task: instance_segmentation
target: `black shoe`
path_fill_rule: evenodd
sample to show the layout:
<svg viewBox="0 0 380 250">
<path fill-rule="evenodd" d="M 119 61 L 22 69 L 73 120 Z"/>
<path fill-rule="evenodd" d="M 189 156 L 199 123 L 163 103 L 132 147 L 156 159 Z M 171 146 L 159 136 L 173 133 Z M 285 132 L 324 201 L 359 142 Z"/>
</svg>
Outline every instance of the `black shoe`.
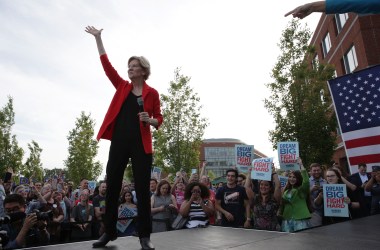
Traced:
<svg viewBox="0 0 380 250">
<path fill-rule="evenodd" d="M 93 248 L 95 248 L 104 247 L 109 241 L 113 241 L 116 240 L 117 236 L 116 234 L 111 234 L 103 233 L 101 237 L 94 243 L 93 244 Z"/>
<path fill-rule="evenodd" d="M 143 250 L 155 250 L 154 246 L 150 240 L 150 238 L 146 237 L 142 238 L 141 237 L 140 242 L 141 246 Z"/>
</svg>

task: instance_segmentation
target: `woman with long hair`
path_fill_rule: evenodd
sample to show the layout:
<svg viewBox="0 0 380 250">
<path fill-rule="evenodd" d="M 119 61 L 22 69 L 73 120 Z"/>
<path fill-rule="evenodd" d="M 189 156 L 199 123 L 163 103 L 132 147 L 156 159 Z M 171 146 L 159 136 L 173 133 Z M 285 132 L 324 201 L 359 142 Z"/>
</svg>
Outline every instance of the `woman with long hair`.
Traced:
<svg viewBox="0 0 380 250">
<path fill-rule="evenodd" d="M 121 196 L 120 203 L 118 211 L 118 220 L 117 224 L 118 232 L 118 236 L 128 236 L 133 234 L 135 230 L 135 225 L 134 220 L 133 218 L 129 218 L 124 220 L 120 220 L 120 218 L 135 216 L 137 215 L 137 206 L 134 204 L 133 199 L 133 195 L 131 191 L 127 190 Z"/>
<path fill-rule="evenodd" d="M 326 171 L 326 178 L 327 184 L 345 184 L 343 180 L 343 176 L 341 176 L 341 172 L 337 169 L 334 167 L 330 168 Z M 349 213 L 351 214 L 353 210 L 360 209 L 360 205 L 359 202 L 355 201 L 356 199 L 353 192 L 348 188 L 347 189 L 347 197 L 344 197 L 345 203 L 347 203 L 349 208 Z M 322 220 L 322 224 L 325 225 L 334 224 L 334 223 L 346 221 L 350 219 L 350 217 L 331 217 L 323 216 Z M 313 202 L 318 206 L 322 205 L 324 201 L 323 192 L 322 190 L 314 200 Z"/>
<path fill-rule="evenodd" d="M 151 202 L 152 224 L 152 232 L 159 232 L 168 231 L 170 228 L 170 223 L 172 219 L 178 212 L 176 200 L 174 196 L 170 193 L 171 187 L 169 182 L 165 180 L 161 180 L 158 185 L 156 193 L 151 197 Z"/>
<path fill-rule="evenodd" d="M 288 232 L 293 232 L 309 228 L 310 226 L 310 222 L 309 220 L 311 216 L 310 211 L 311 204 L 310 203 L 310 198 L 309 179 L 308 174 L 302 163 L 301 157 L 296 160 L 300 167 L 301 171 L 291 171 L 288 177 L 288 181 L 283 191 L 281 203 L 279 211 L 279 215 L 282 216 L 282 220 L 281 231 Z"/>
<path fill-rule="evenodd" d="M 272 167 L 272 180 L 270 181 L 262 180 L 258 181 L 259 189 L 258 195 L 254 193 L 252 187 L 247 183 L 251 182 L 248 178 L 245 184 L 247 196 L 248 196 L 253 212 L 253 229 L 276 231 L 280 231 L 280 226 L 278 222 L 277 213 L 280 205 L 281 199 L 281 185 L 277 174 L 275 171 L 274 167 Z"/>
</svg>

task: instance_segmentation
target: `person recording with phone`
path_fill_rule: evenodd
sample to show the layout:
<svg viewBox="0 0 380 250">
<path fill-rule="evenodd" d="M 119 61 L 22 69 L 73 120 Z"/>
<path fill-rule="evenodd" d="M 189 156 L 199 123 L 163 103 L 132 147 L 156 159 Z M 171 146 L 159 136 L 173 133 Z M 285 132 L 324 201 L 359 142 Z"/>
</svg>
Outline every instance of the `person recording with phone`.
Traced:
<svg viewBox="0 0 380 250">
<path fill-rule="evenodd" d="M 106 212 L 104 216 L 105 232 L 92 247 L 103 247 L 111 240 L 115 240 L 117 236 L 116 224 L 118 216 L 118 203 L 119 193 L 121 189 L 124 172 L 130 157 L 132 162 L 132 169 L 135 182 L 135 189 L 138 202 L 138 209 L 137 228 L 142 249 L 155 249 L 150 240 L 150 235 L 152 231 L 149 184 L 151 175 L 152 161 L 152 143 L 151 126 L 158 129 L 163 120 L 161 112 L 159 94 L 155 89 L 147 85 L 146 81 L 150 74 L 150 64 L 147 59 L 143 57 L 133 56 L 128 60 L 128 76 L 131 82 L 124 80 L 113 67 L 110 62 L 104 48 L 101 36 L 103 29 L 99 30 L 92 26 L 86 26 L 85 31 L 95 37 L 100 58 L 103 68 L 110 81 L 115 87 L 116 91 L 102 125 L 98 134 L 97 139 L 106 139 L 111 140 L 108 163 L 106 169 L 107 180 L 106 207 Z"/>
<path fill-rule="evenodd" d="M 8 243 L 4 246 L 3 244 L 3 249 L 14 249 L 26 247 L 37 246 L 43 245 L 49 243 L 50 239 L 50 235 L 46 229 L 46 221 L 39 218 L 38 214 L 34 213 L 26 214 L 26 208 L 25 199 L 21 195 L 17 194 L 12 194 L 7 196 L 4 200 L 4 207 L 6 215 L 10 218 L 7 222 L 2 224 L 0 230 L 6 231 L 9 238 Z"/>
</svg>

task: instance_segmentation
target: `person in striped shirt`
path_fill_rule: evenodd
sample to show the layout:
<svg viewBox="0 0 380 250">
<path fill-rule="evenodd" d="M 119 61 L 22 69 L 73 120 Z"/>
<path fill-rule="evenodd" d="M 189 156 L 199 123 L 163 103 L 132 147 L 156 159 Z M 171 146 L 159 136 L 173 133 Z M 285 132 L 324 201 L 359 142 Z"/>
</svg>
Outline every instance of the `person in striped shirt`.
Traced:
<svg viewBox="0 0 380 250">
<path fill-rule="evenodd" d="M 185 226 L 187 228 L 191 228 L 204 227 L 209 224 L 209 216 L 214 213 L 214 208 L 212 202 L 208 200 L 209 196 L 208 188 L 204 185 L 198 182 L 192 182 L 187 185 L 185 191 L 185 200 L 182 204 L 180 210 L 180 214 L 184 217 L 188 217 L 188 220 Z"/>
</svg>

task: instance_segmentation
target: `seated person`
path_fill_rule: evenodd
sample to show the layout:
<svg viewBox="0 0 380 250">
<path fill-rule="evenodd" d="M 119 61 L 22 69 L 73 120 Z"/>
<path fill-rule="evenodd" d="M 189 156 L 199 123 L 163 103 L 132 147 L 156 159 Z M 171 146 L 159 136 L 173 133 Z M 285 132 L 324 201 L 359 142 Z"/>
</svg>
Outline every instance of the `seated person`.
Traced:
<svg viewBox="0 0 380 250">
<path fill-rule="evenodd" d="M 2 248 L 7 249 L 12 249 L 35 246 L 41 245 L 49 243 L 50 238 L 49 234 L 46 229 L 46 222 L 37 220 L 37 216 L 36 213 L 30 213 L 25 217 L 26 206 L 25 200 L 21 195 L 17 194 L 9 194 L 4 200 L 4 209 L 6 214 L 12 218 L 10 223 L 1 225 L 1 230 L 5 230 L 9 238 L 9 242 Z"/>
</svg>

